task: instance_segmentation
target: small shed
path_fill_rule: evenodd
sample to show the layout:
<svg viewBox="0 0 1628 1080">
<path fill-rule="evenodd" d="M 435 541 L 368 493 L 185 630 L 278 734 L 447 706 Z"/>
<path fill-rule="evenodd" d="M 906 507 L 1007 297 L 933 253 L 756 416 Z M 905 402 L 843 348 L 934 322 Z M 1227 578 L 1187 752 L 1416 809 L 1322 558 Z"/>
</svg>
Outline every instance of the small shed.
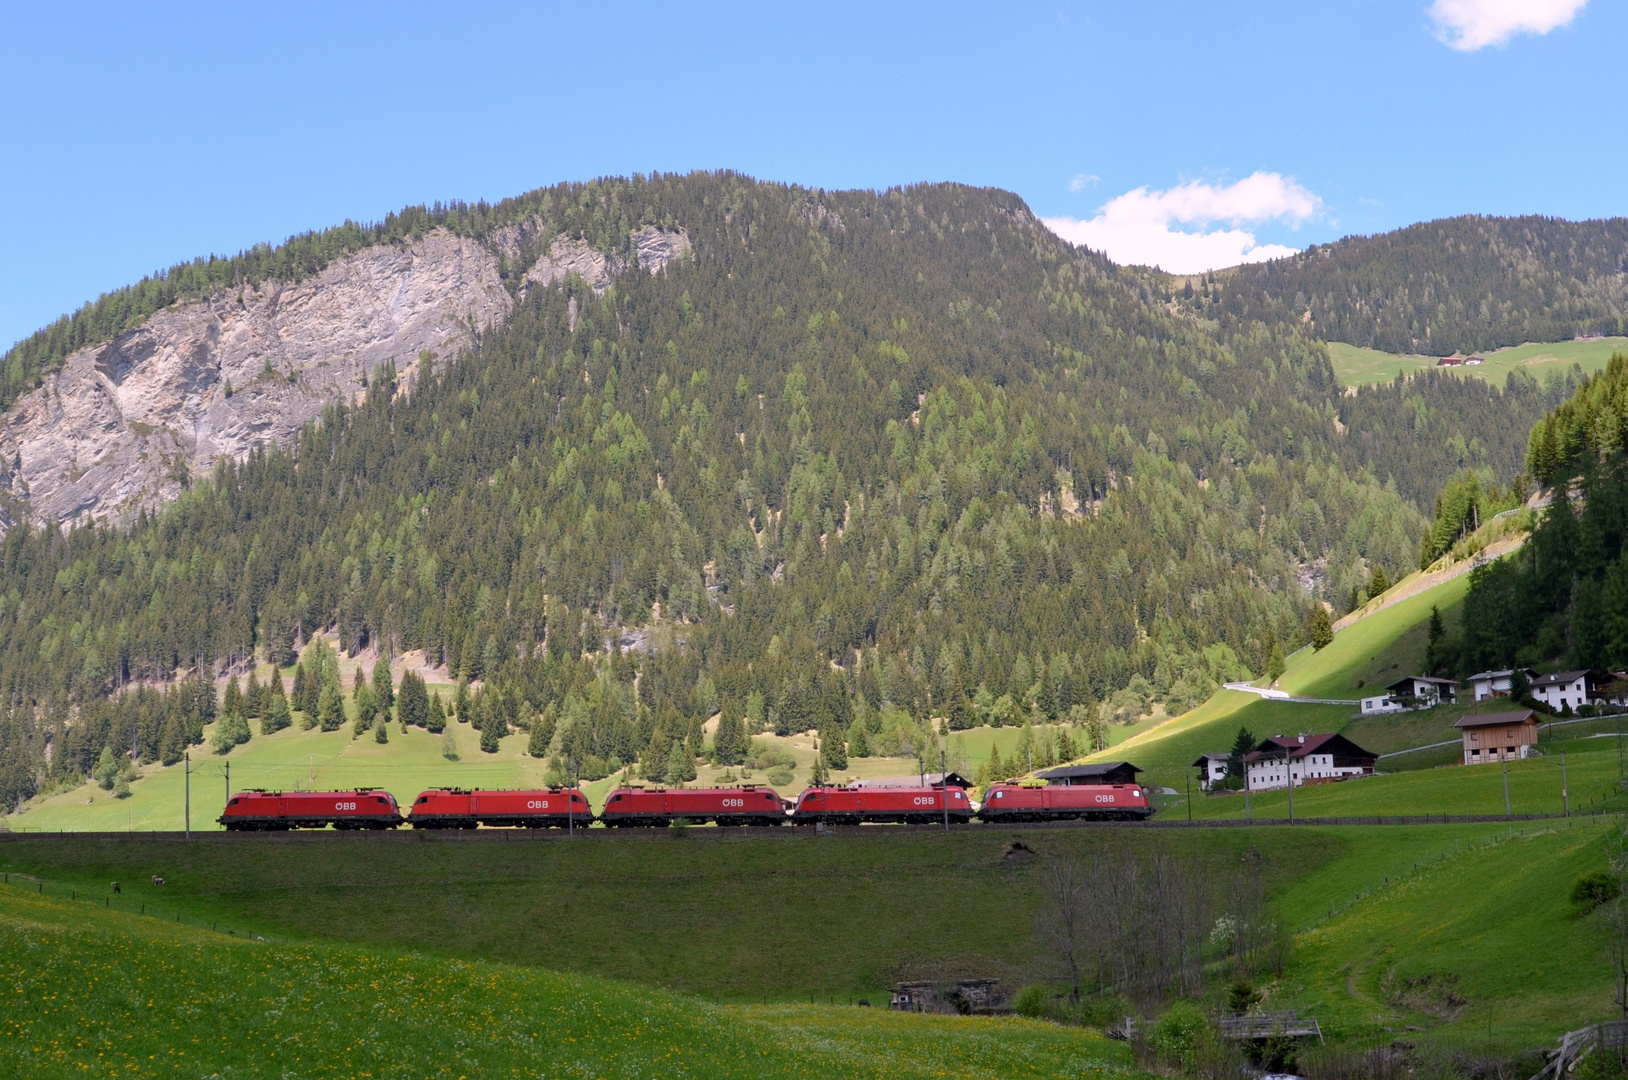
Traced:
<svg viewBox="0 0 1628 1080">
<path fill-rule="evenodd" d="M 1468 715 L 1457 721 L 1455 727 L 1461 729 L 1464 765 L 1523 759 L 1529 756 L 1538 739 L 1538 718 L 1531 709 Z"/>
<path fill-rule="evenodd" d="M 1046 780 L 1052 784 L 1068 786 L 1072 785 L 1137 784 L 1136 775 L 1143 770 L 1126 761 L 1060 766 L 1040 771 L 1035 774 L 1037 778 Z"/>
<path fill-rule="evenodd" d="M 895 1011 L 923 1013 L 970 1014 L 985 1014 L 1004 1011 L 1007 1004 L 1005 994 L 1000 990 L 998 979 L 963 979 L 953 983 L 925 981 L 899 982 L 891 994 L 889 1008 Z"/>
</svg>

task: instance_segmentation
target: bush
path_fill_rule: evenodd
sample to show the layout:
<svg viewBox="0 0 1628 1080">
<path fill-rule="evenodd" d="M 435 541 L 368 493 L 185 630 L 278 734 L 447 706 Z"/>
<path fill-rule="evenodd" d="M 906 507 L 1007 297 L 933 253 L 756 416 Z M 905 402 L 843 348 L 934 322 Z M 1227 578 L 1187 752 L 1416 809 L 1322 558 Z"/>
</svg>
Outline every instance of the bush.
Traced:
<svg viewBox="0 0 1628 1080">
<path fill-rule="evenodd" d="M 752 739 L 745 756 L 744 763 L 747 768 L 757 770 L 772 770 L 780 768 L 791 771 L 796 765 L 796 760 L 789 750 L 765 740 Z"/>
<path fill-rule="evenodd" d="M 1049 1010 L 1051 994 L 1043 985 L 1037 983 L 1025 986 L 1014 997 L 1013 1006 L 1018 1015 L 1037 1019 L 1046 1016 Z"/>
<path fill-rule="evenodd" d="M 1201 1049 L 1209 1034 L 1209 1023 L 1202 1010 L 1194 1003 L 1183 1000 L 1176 1002 L 1154 1025 L 1149 1041 L 1162 1062 L 1191 1071 L 1196 1063 Z"/>
<path fill-rule="evenodd" d="M 1570 900 L 1580 914 L 1585 914 L 1604 904 L 1616 899 L 1620 893 L 1620 884 L 1608 871 L 1596 871 L 1579 877 L 1574 883 L 1570 892 Z"/>
<path fill-rule="evenodd" d="M 780 787 L 789 785 L 793 782 L 794 774 L 790 768 L 778 767 L 768 771 L 767 778 L 771 786 Z"/>
</svg>

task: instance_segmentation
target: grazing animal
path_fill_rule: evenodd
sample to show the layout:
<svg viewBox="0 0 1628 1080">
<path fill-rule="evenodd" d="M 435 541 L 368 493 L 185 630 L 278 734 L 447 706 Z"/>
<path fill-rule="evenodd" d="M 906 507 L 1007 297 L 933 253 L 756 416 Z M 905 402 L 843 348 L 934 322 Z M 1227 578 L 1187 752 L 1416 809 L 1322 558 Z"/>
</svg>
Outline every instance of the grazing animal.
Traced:
<svg viewBox="0 0 1628 1080">
<path fill-rule="evenodd" d="M 160 876 L 156 874 L 152 876 L 152 883 L 157 886 L 162 886 L 164 883 L 164 879 Z"/>
<path fill-rule="evenodd" d="M 121 888 L 119 882 L 115 881 L 112 884 L 112 892 L 117 893 L 121 893 Z"/>
</svg>

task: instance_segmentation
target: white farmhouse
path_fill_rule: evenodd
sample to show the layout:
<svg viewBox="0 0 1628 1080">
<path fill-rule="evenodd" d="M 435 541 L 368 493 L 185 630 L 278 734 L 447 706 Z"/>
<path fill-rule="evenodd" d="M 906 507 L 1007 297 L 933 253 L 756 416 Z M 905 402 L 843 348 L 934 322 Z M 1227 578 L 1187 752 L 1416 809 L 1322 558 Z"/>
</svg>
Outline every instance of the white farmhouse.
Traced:
<svg viewBox="0 0 1628 1080">
<path fill-rule="evenodd" d="M 1337 782 L 1349 778 L 1372 774 L 1377 756 L 1359 747 L 1340 734 L 1301 734 L 1297 736 L 1275 736 L 1264 740 L 1245 758 L 1248 787 L 1253 791 L 1281 789 L 1308 784 Z"/>
<path fill-rule="evenodd" d="M 1471 675 L 1467 681 L 1471 687 L 1474 701 L 1481 701 L 1493 698 L 1510 697 L 1512 690 L 1514 669 L 1481 672 Z M 1524 669 L 1529 684 L 1535 677 L 1531 669 Z"/>
<path fill-rule="evenodd" d="M 1552 673 L 1532 680 L 1531 696 L 1556 710 L 1568 705 L 1574 710 L 1599 698 L 1599 679 L 1594 671 L 1578 670 Z"/>
</svg>

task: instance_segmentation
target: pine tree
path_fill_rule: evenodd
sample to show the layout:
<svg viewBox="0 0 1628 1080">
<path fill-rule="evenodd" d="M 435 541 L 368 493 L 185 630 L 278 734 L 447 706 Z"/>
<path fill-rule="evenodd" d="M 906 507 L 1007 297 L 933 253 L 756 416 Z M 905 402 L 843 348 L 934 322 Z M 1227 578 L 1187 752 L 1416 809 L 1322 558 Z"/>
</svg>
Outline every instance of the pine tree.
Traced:
<svg viewBox="0 0 1628 1080">
<path fill-rule="evenodd" d="M 1036 701 L 1040 714 L 1048 723 L 1056 719 L 1058 715 L 1055 688 L 1049 665 L 1043 667 Z"/>
<path fill-rule="evenodd" d="M 187 744 L 185 724 L 179 710 L 172 707 L 165 723 L 160 742 L 159 761 L 167 767 L 181 762 Z"/>
<path fill-rule="evenodd" d="M 1057 730 L 1056 742 L 1057 746 L 1057 757 L 1061 763 L 1066 763 L 1071 761 L 1079 755 L 1071 734 L 1068 728 L 1060 727 Z"/>
<path fill-rule="evenodd" d="M 470 723 L 470 715 L 469 711 L 471 702 L 468 678 L 460 677 L 455 690 L 453 704 L 453 714 L 459 723 Z"/>
<path fill-rule="evenodd" d="M 284 729 L 291 725 L 292 720 L 286 698 L 280 692 L 269 696 L 269 702 L 262 715 L 261 720 L 262 735 L 268 735 Z"/>
<path fill-rule="evenodd" d="M 1383 567 L 1375 563 L 1367 591 L 1371 598 L 1379 596 L 1390 589 L 1391 584 Z"/>
<path fill-rule="evenodd" d="M 1434 675 L 1441 674 L 1446 665 L 1446 632 L 1444 622 L 1438 606 L 1433 604 L 1429 620 L 1426 659 L 1427 674 Z"/>
<path fill-rule="evenodd" d="M 661 782 L 668 774 L 668 769 L 673 748 L 673 742 L 664 722 L 658 722 L 652 733 L 650 741 L 640 759 L 642 776 L 654 782 Z"/>
<path fill-rule="evenodd" d="M 237 676 L 234 674 L 229 678 L 225 688 L 221 710 L 223 714 L 244 713 L 244 697 Z"/>
<path fill-rule="evenodd" d="M 846 737 L 840 725 L 834 720 L 829 722 L 821 729 L 820 736 L 821 751 L 820 755 L 826 766 L 833 771 L 844 771 L 848 768 L 846 741 Z"/>
<path fill-rule="evenodd" d="M 857 758 L 868 758 L 871 753 L 867 725 L 863 719 L 858 719 L 849 730 L 848 750 L 850 755 Z"/>
<path fill-rule="evenodd" d="M 388 719 L 385 715 L 380 714 L 374 725 L 374 735 L 376 743 L 385 744 L 389 741 L 388 729 L 389 725 Z"/>
<path fill-rule="evenodd" d="M 1315 651 L 1319 651 L 1332 642 L 1334 635 L 1328 611 L 1321 602 L 1315 602 L 1310 631 L 1311 643 Z"/>
<path fill-rule="evenodd" d="M 720 716 L 718 726 L 714 738 L 714 759 L 717 764 L 727 766 L 739 765 L 744 759 L 744 725 L 731 703 L 726 705 Z"/>
<path fill-rule="evenodd" d="M 988 763 L 989 770 L 992 781 L 998 781 L 1006 779 L 1004 766 L 998 749 L 998 745 L 992 742 L 991 747 L 991 753 Z"/>
<path fill-rule="evenodd" d="M 258 680 L 255 670 L 251 667 L 244 693 L 243 715 L 247 718 L 258 718 L 262 716 L 266 705 L 265 692 Z"/>
<path fill-rule="evenodd" d="M 359 700 L 362 691 L 367 685 L 363 666 L 359 661 L 354 670 L 352 694 L 353 700 Z"/>
<path fill-rule="evenodd" d="M 817 787 L 826 785 L 829 779 L 825 760 L 823 745 L 815 755 L 810 780 L 811 786 Z"/>
<path fill-rule="evenodd" d="M 696 779 L 697 774 L 694 757 L 690 755 L 684 740 L 673 740 L 666 768 L 666 782 L 673 784 L 682 784 Z"/>
<path fill-rule="evenodd" d="M 364 683 L 355 690 L 355 712 L 352 728 L 353 739 L 359 737 L 373 727 L 375 718 L 379 715 L 371 688 Z"/>
<path fill-rule="evenodd" d="M 1243 787 L 1247 766 L 1245 760 L 1246 756 L 1255 750 L 1258 740 L 1247 728 L 1241 726 L 1236 735 L 1228 757 L 1228 787 Z"/>
<path fill-rule="evenodd" d="M 338 731 L 344 722 L 344 710 L 340 691 L 335 683 L 328 682 L 320 689 L 316 710 L 317 724 L 323 732 Z"/>
<path fill-rule="evenodd" d="M 1280 645 L 1273 643 L 1267 667 L 1267 675 L 1270 681 L 1274 683 L 1282 676 L 1286 669 L 1286 661 Z"/>
<path fill-rule="evenodd" d="M 115 758 L 112 748 L 104 745 L 93 775 L 99 786 L 104 790 L 111 791 L 119 775 L 119 765 Z"/>
<path fill-rule="evenodd" d="M 377 705 L 382 714 L 388 716 L 395 704 L 396 698 L 391 670 L 387 659 L 381 657 L 376 664 L 372 673 L 372 686 Z"/>
<path fill-rule="evenodd" d="M 556 725 L 552 702 L 539 714 L 532 718 L 527 747 L 528 755 L 539 759 L 547 757 Z"/>
<path fill-rule="evenodd" d="M 283 685 L 280 671 L 274 667 L 272 671 L 265 690 L 267 700 L 265 704 L 269 705 L 269 700 L 272 695 L 286 696 Z"/>
<path fill-rule="evenodd" d="M 303 662 L 296 662 L 290 701 L 292 708 L 310 714 L 313 710 L 307 709 L 308 677 Z"/>
<path fill-rule="evenodd" d="M 251 734 L 247 720 L 238 712 L 226 712 L 217 723 L 211 742 L 212 751 L 218 755 L 227 754 L 238 745 L 249 741 Z"/>
<path fill-rule="evenodd" d="M 425 727 L 431 733 L 442 733 L 446 727 L 446 718 L 440 695 L 437 693 L 430 696 L 426 712 Z"/>
<path fill-rule="evenodd" d="M 426 685 L 422 677 L 411 671 L 406 671 L 402 676 L 396 702 L 398 719 L 405 726 L 426 727 L 428 712 L 428 695 Z"/>
</svg>

